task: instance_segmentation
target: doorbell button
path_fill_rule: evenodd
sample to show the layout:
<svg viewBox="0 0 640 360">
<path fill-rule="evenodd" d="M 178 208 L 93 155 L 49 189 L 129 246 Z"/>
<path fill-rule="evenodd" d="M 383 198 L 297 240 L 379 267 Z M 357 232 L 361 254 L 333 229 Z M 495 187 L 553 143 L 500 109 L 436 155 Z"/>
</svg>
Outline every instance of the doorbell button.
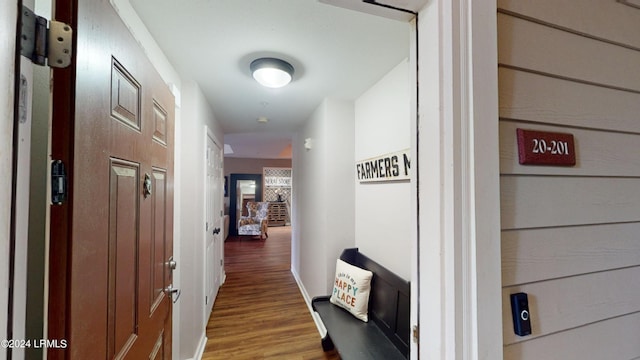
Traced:
<svg viewBox="0 0 640 360">
<path fill-rule="evenodd" d="M 512 311 L 512 316 L 515 334 L 522 336 L 531 335 L 531 326 L 530 313 L 528 305 L 528 298 L 527 293 L 519 293 L 511 294 L 510 296 Z"/>
</svg>

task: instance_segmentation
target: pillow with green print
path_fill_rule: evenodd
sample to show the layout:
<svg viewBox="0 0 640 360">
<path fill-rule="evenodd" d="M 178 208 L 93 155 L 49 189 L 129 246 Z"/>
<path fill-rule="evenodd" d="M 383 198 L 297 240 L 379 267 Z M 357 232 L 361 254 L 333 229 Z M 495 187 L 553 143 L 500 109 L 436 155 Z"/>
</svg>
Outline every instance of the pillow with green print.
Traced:
<svg viewBox="0 0 640 360">
<path fill-rule="evenodd" d="M 365 270 L 347 263 L 339 259 L 337 259 L 336 270 L 334 284 L 330 302 L 347 310 L 355 317 L 365 322 L 368 322 L 368 304 L 370 289 L 370 284 L 373 274 L 371 271 Z"/>
</svg>

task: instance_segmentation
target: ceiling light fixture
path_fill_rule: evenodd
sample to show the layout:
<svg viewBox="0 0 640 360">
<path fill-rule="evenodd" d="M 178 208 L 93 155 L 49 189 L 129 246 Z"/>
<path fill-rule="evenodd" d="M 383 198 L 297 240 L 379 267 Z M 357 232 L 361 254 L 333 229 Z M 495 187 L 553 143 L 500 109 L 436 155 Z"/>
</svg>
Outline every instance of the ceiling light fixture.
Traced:
<svg viewBox="0 0 640 360">
<path fill-rule="evenodd" d="M 289 63 L 283 60 L 275 58 L 260 58 L 251 62 L 250 69 L 255 80 L 263 86 L 271 88 L 279 88 L 288 84 L 292 79 L 294 72 L 293 66 Z"/>
</svg>

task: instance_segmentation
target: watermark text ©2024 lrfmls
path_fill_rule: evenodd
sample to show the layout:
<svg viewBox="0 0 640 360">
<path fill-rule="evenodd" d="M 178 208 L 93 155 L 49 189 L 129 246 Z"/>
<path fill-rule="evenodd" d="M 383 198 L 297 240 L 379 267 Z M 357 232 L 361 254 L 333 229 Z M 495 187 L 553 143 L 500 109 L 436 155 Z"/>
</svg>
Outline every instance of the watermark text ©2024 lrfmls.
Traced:
<svg viewBox="0 0 640 360">
<path fill-rule="evenodd" d="M 9 339 L 7 340 L 0 340 L 0 348 L 22 349 L 31 348 L 58 348 L 62 349 L 67 348 L 69 342 L 65 339 L 57 340 L 59 339 Z"/>
</svg>

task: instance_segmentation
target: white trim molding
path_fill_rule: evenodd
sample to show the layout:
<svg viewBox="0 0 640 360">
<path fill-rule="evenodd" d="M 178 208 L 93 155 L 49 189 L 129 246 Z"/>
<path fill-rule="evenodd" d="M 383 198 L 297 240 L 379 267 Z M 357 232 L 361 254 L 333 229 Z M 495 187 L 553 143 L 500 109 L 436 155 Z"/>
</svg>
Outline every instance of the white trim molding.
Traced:
<svg viewBox="0 0 640 360">
<path fill-rule="evenodd" d="M 204 354 L 205 349 L 208 338 L 205 335 L 205 333 L 203 333 L 198 344 L 198 346 L 195 353 L 193 358 L 189 359 L 190 360 L 201 360 Z"/>
<path fill-rule="evenodd" d="M 5 169 L 5 173 L 12 174 L 13 144 L 13 127 L 15 64 L 15 52 L 16 48 L 15 35 L 17 12 L 17 1 L 1 1 L 0 6 L 0 68 L 2 68 L 1 79 L 4 86 L 0 88 L 0 168 Z M 12 207 L 12 176 L 2 176 L 0 180 L 0 316 L 0 340 L 7 339 L 8 312 L 10 237 L 11 211 Z M 0 358 L 5 359 L 7 349 L 0 347 Z"/>
<path fill-rule="evenodd" d="M 291 272 L 297 284 L 309 311 L 310 311 L 312 317 L 320 335 L 322 339 L 327 335 L 327 331 L 322 321 L 319 316 L 319 314 L 313 311 L 312 304 L 312 300 L 300 278 L 295 269 L 292 266 Z"/>
<path fill-rule="evenodd" d="M 492 0 L 483 1 L 461 0 L 434 0 L 424 7 L 418 17 L 419 51 L 418 197 L 419 205 L 419 287 L 420 357 L 424 359 L 502 359 L 502 335 L 499 181 L 496 1 Z"/>
</svg>

